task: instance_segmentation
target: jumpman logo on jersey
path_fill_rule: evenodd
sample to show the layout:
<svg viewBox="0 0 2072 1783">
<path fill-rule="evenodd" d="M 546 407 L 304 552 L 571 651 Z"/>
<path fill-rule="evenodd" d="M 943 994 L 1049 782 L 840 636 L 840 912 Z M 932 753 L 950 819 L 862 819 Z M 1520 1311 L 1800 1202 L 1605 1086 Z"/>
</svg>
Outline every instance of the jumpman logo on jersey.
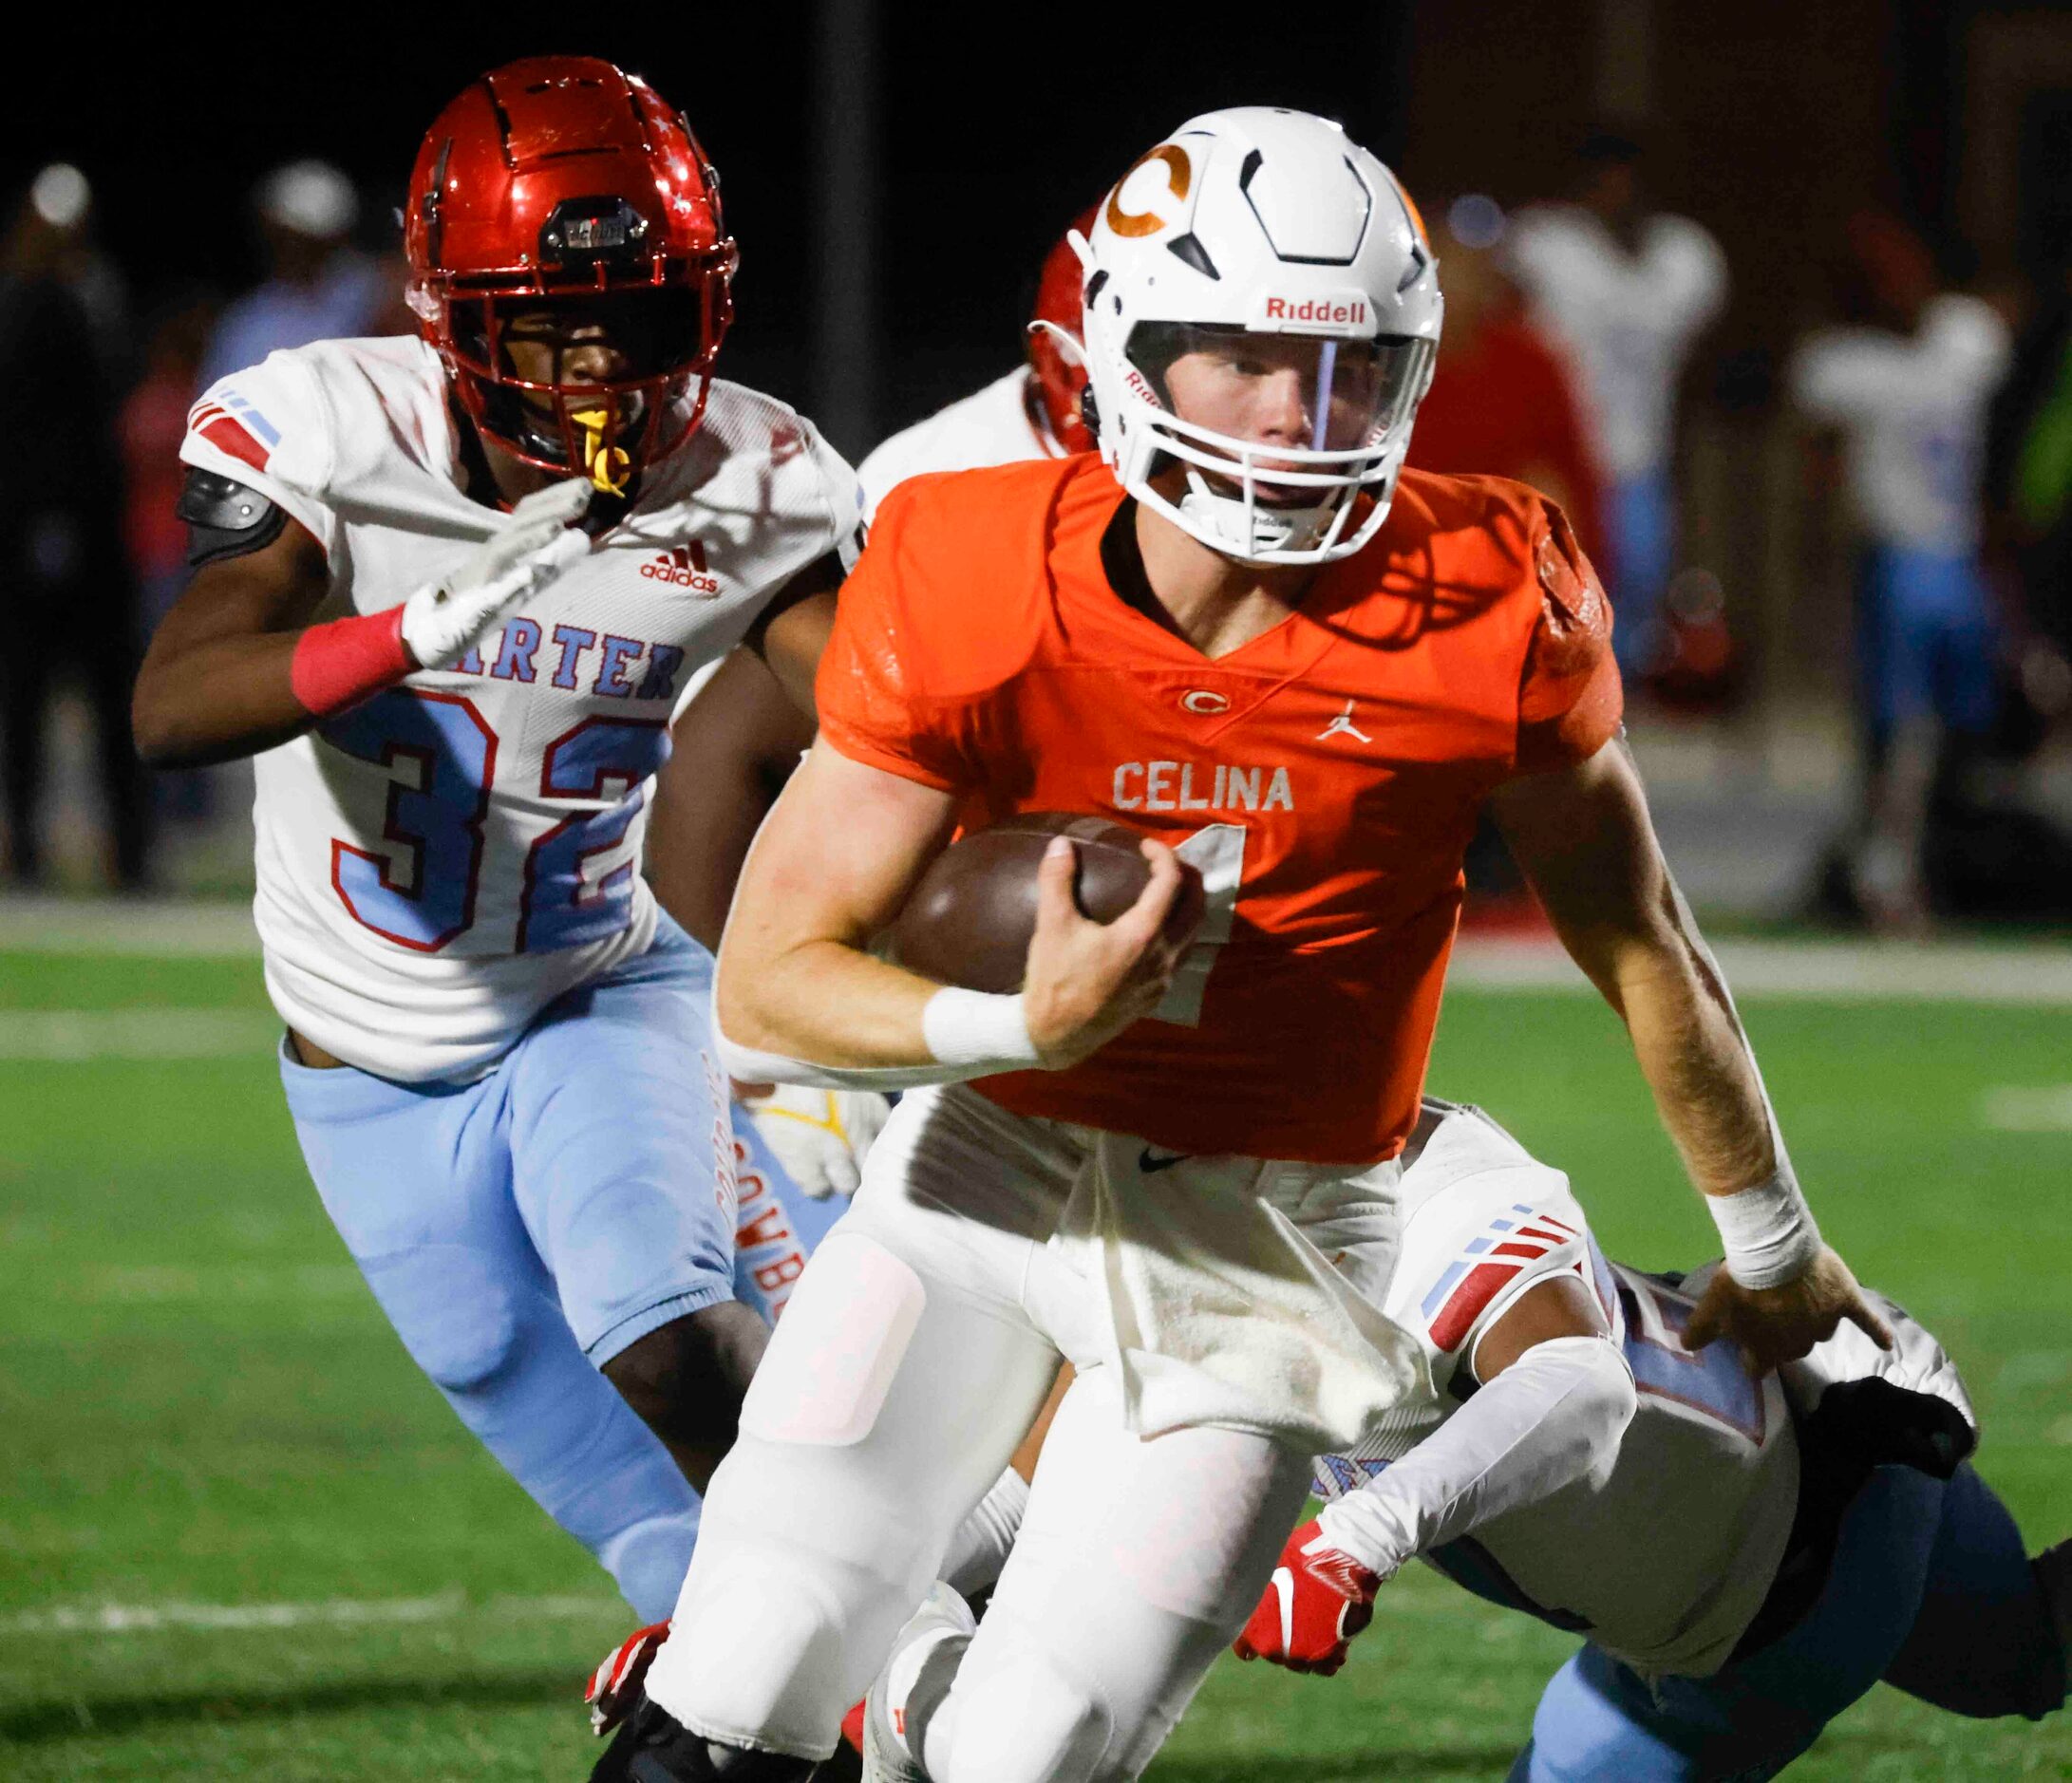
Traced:
<svg viewBox="0 0 2072 1783">
<path fill-rule="evenodd" d="M 1317 734 L 1319 741 L 1341 735 L 1349 736 L 1363 742 L 1372 741 L 1371 738 L 1353 723 L 1351 715 L 1356 701 L 1348 698 L 1342 711 L 1332 718 L 1328 725 Z"/>
</svg>

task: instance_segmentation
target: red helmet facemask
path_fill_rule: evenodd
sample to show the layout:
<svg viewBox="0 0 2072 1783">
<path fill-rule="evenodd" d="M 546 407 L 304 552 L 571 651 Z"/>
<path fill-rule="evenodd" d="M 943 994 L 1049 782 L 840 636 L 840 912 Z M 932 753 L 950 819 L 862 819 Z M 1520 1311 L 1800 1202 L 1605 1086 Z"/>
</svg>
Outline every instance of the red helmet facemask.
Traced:
<svg viewBox="0 0 2072 1783">
<path fill-rule="evenodd" d="M 1031 326 L 1027 334 L 1027 353 L 1036 383 L 1036 394 L 1052 437 L 1066 453 L 1092 451 L 1098 443 L 1083 419 L 1082 397 L 1088 382 L 1085 369 L 1043 325 L 1047 324 L 1077 340 L 1082 339 L 1083 269 L 1066 235 L 1056 243 L 1045 257 L 1039 280 Z M 1076 218 L 1070 228 L 1083 235 L 1094 227 L 1099 206 L 1094 206 Z"/>
<path fill-rule="evenodd" d="M 596 58 L 547 57 L 518 61 L 481 78 L 444 108 L 424 140 L 412 173 L 405 224 L 410 305 L 446 368 L 460 404 L 480 432 L 522 461 L 552 472 L 584 475 L 603 493 L 628 498 L 641 472 L 683 444 L 702 420 L 714 359 L 731 317 L 729 283 L 739 256 L 723 222 L 716 174 L 686 123 L 643 82 Z"/>
</svg>

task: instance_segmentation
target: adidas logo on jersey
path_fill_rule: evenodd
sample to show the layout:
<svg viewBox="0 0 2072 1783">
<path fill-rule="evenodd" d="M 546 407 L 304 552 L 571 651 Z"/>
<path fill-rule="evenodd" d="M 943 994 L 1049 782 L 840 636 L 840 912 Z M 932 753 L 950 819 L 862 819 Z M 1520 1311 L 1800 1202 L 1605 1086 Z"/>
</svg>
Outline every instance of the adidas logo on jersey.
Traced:
<svg viewBox="0 0 2072 1783">
<path fill-rule="evenodd" d="M 721 591 L 720 581 L 709 572 L 702 542 L 694 540 L 658 554 L 641 567 L 641 575 L 686 589 L 702 597 L 715 597 Z"/>
</svg>

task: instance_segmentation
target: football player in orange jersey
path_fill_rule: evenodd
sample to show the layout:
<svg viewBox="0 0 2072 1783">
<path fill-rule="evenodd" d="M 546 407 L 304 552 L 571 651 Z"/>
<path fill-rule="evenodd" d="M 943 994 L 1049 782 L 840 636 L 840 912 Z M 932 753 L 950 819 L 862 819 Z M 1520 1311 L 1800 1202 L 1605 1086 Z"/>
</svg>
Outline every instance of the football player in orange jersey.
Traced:
<svg viewBox="0 0 2072 1783">
<path fill-rule="evenodd" d="M 1258 107 L 1196 118 L 1139 161 L 1108 197 L 1084 251 L 1086 343 L 1101 454 L 908 480 L 884 502 L 819 674 L 821 736 L 757 840 L 723 943 L 717 1021 L 737 1077 L 908 1087 L 848 1216 L 811 1262 L 744 1407 L 739 1442 L 716 1474 L 674 1631 L 598 1777 L 789 1779 L 808 1774 L 929 1585 L 951 1529 L 995 1479 L 1065 1359 L 1077 1366 L 1035 1480 L 1019 1545 L 919 1753 L 893 1727 L 867 1756 L 874 1775 L 992 1783 L 1137 1776 L 1254 1604 L 1307 1490 L 1307 1459 L 1431 1393 L 1416 1342 L 1381 1311 L 1402 1225 L 1399 1154 L 1415 1118 L 1475 814 L 1490 802 L 1574 956 L 1624 1019 L 1665 1118 L 1724 1235 L 1728 1265 L 1690 1322 L 1691 1341 L 1730 1340 L 1757 1369 L 1801 1353 L 1845 1317 L 1886 1336 L 1799 1196 L 1733 1006 L 1664 866 L 1626 750 L 1605 597 L 1560 514 L 1520 484 L 1401 471 L 1440 328 L 1438 275 L 1421 222 L 1388 170 L 1321 119 Z M 1105 928 L 1077 915 L 1070 844 L 1052 845 L 1023 991 L 1001 997 L 935 985 L 867 950 L 955 831 L 1042 808 L 1107 815 L 1145 831 L 1150 881 L 1135 908 Z M 1538 1386 L 1592 1430 L 1558 1457 L 1514 1432 L 1546 1492 L 1614 1445 L 1634 1400 L 1627 1370 L 1584 1295 L 1547 1308 Z M 1208 912 L 1191 938 L 1166 931 L 1183 857 L 1202 871 Z"/>
</svg>

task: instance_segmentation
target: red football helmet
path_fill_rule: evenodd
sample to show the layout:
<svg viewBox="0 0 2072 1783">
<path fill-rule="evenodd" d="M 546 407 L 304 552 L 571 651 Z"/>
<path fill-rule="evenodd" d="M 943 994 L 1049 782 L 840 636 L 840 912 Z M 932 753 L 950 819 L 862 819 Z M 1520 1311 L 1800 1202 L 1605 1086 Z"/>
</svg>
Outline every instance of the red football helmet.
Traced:
<svg viewBox="0 0 2072 1783">
<path fill-rule="evenodd" d="M 1082 399 L 1088 378 L 1082 362 L 1070 356 L 1049 328 L 1058 328 L 1077 341 L 1082 337 L 1083 269 L 1066 235 L 1056 243 L 1045 257 L 1039 280 L 1032 322 L 1027 335 L 1027 353 L 1035 380 L 1036 394 L 1051 435 L 1067 454 L 1094 450 L 1097 442 L 1083 419 Z M 1094 227 L 1099 205 L 1087 208 L 1070 226 L 1083 236 Z"/>
<path fill-rule="evenodd" d="M 729 285 L 739 255 L 723 224 L 717 175 L 687 124 L 642 81 L 599 59 L 560 56 L 518 60 L 478 80 L 444 108 L 423 141 L 411 177 L 405 225 L 410 305 L 446 367 L 462 408 L 483 434 L 530 465 L 587 475 L 600 491 L 625 497 L 641 469 L 678 448 L 701 422 L 715 355 L 731 317 Z M 552 376 L 520 377 L 506 335 L 514 316 L 551 314 Z M 602 381 L 564 378 L 563 356 L 587 335 L 606 344 L 623 373 Z"/>
</svg>

